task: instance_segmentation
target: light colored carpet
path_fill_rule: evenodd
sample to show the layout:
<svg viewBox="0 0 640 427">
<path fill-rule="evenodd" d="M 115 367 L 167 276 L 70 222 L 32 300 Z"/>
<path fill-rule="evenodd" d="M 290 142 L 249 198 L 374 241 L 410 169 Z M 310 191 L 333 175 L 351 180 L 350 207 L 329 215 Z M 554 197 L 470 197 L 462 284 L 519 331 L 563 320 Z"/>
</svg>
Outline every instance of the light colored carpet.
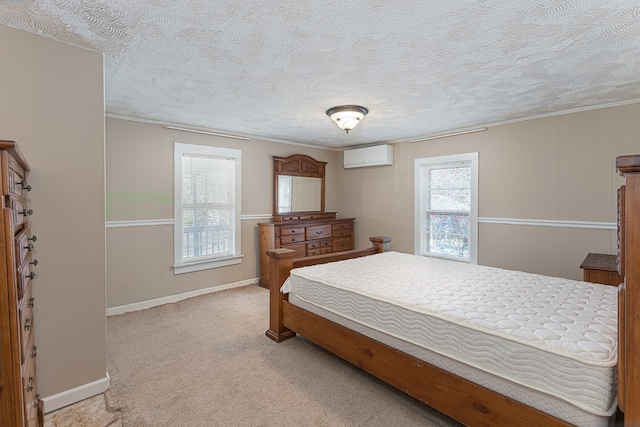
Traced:
<svg viewBox="0 0 640 427">
<path fill-rule="evenodd" d="M 138 312 L 108 317 L 108 369 L 111 379 L 111 388 L 106 394 L 108 406 L 115 409 L 122 418 L 122 425 L 128 427 L 173 426 L 459 426 L 455 422 L 414 399 L 387 385 L 300 337 L 277 344 L 264 335 L 268 322 L 268 291 L 255 285 L 251 285 L 195 298 Z"/>
<path fill-rule="evenodd" d="M 44 421 L 44 427 L 123 427 L 122 410 L 117 408 L 113 408 L 109 406 L 104 393 L 52 412 L 46 415 Z"/>
</svg>

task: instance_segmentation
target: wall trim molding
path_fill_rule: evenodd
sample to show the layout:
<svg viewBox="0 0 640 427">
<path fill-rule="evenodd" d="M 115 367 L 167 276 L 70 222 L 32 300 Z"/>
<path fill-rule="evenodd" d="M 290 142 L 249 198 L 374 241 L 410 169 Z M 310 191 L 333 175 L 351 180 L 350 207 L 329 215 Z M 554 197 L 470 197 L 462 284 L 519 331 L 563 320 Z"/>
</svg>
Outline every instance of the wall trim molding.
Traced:
<svg viewBox="0 0 640 427">
<path fill-rule="evenodd" d="M 257 278 L 240 281 L 196 290 L 144 301 L 113 307 L 107 308 L 106 315 L 110 316 L 122 314 L 130 312 L 139 311 L 158 306 L 181 301 L 182 300 L 198 296 L 217 292 L 234 288 L 257 284 L 260 279 Z"/>
<path fill-rule="evenodd" d="M 501 224 L 525 226 L 542 226 L 549 227 L 572 228 L 592 229 L 609 230 L 617 230 L 617 224 L 614 222 L 601 222 L 579 221 L 553 220 L 522 219 L 512 218 L 502 218 L 480 217 L 478 219 L 478 223 L 486 223 Z"/>
<path fill-rule="evenodd" d="M 104 392 L 108 390 L 110 386 L 110 378 L 108 372 L 106 372 L 106 376 L 98 380 L 70 389 L 54 395 L 43 398 L 44 408 L 44 412 L 48 413 L 72 404 L 76 403 Z"/>
<path fill-rule="evenodd" d="M 567 110 L 539 114 L 521 118 L 514 119 L 495 122 L 484 125 L 481 127 L 494 127 L 501 126 L 532 120 L 537 120 L 545 118 L 566 115 L 602 109 L 631 105 L 640 103 L 640 99 L 634 99 L 632 100 L 611 102 L 611 103 L 600 104 L 589 106 L 579 107 Z"/>
<path fill-rule="evenodd" d="M 139 118 L 132 116 L 128 116 L 109 113 L 105 113 L 105 117 L 122 120 L 142 123 L 162 126 L 163 127 L 180 127 L 185 128 L 186 131 L 201 131 L 215 133 L 232 134 L 232 132 L 223 130 L 204 127 L 196 127 L 189 125 L 185 125 L 177 123 L 148 119 Z M 253 140 L 259 140 L 284 144 L 331 151 L 343 151 L 343 149 L 313 145 L 299 142 L 248 134 L 243 133 L 233 134 Z M 172 130 L 168 130 L 169 132 L 173 132 Z"/>
<path fill-rule="evenodd" d="M 576 108 L 568 110 L 546 113 L 490 123 L 479 123 L 477 127 L 484 127 L 488 128 L 502 126 L 525 121 L 542 119 L 544 118 L 572 114 L 589 111 L 636 104 L 640 103 L 640 99 L 632 99 L 634 100 L 620 101 Z M 173 123 L 134 117 L 109 113 L 105 113 L 105 117 L 108 118 L 165 126 L 178 126 L 201 130 L 214 132 L 229 133 L 221 130 L 198 127 L 196 128 L 190 126 Z M 343 147 L 337 148 L 311 145 L 298 142 L 247 134 L 237 134 L 254 139 L 299 146 L 330 151 L 343 151 L 351 147 Z M 409 142 L 410 139 L 401 139 L 397 140 L 380 141 L 389 144 L 405 142 Z M 445 133 L 454 133 L 463 129 L 449 129 Z M 428 134 L 421 137 L 411 139 L 420 139 L 432 137 Z"/>
<path fill-rule="evenodd" d="M 173 218 L 167 219 L 138 220 L 109 221 L 105 221 L 105 228 L 113 228 L 136 227 L 156 226 L 169 225 L 174 225 L 175 223 Z M 249 214 L 247 215 L 241 215 L 241 221 L 248 220 L 270 220 L 273 216 L 270 214 Z"/>
<path fill-rule="evenodd" d="M 513 119 L 495 122 L 482 123 L 478 123 L 477 128 L 490 128 L 508 125 L 525 121 L 536 120 L 552 117 L 573 114 L 590 111 L 615 107 L 631 105 L 640 103 L 640 99 L 632 99 L 634 100 L 621 101 L 582 107 L 567 110 L 545 113 Z M 436 134 L 428 134 L 421 137 L 417 137 L 409 139 L 404 139 L 385 141 L 383 142 L 391 144 L 403 142 L 409 142 L 428 139 L 434 137 L 440 137 Z M 455 133 L 467 130 L 470 128 L 459 128 L 455 129 L 450 129 L 442 133 L 449 134 Z"/>
<path fill-rule="evenodd" d="M 174 225 L 174 219 L 169 219 L 142 220 L 107 221 L 105 223 L 105 228 L 112 228 L 135 227 L 151 226 L 170 225 Z"/>
<path fill-rule="evenodd" d="M 264 219 L 271 220 L 273 216 L 270 214 L 250 214 L 248 215 L 242 215 L 241 218 L 243 220 L 262 220 Z"/>
</svg>

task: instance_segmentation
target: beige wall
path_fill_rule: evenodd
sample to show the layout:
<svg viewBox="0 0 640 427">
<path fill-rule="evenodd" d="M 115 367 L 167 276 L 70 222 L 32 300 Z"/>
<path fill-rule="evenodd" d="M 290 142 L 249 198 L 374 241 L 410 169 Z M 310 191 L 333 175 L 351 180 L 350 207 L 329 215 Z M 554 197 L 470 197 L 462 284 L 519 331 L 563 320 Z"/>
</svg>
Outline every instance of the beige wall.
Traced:
<svg viewBox="0 0 640 427">
<path fill-rule="evenodd" d="M 394 166 L 340 170 L 340 178 L 344 183 L 341 208 L 345 215 L 356 217 L 356 243 L 359 247 L 368 245 L 368 236 L 379 234 L 393 237 L 392 249 L 412 253 L 414 245 L 414 160 L 418 158 L 470 152 L 479 152 L 479 217 L 491 218 L 524 219 L 616 223 L 615 191 L 623 180 L 615 174 L 614 162 L 617 155 L 640 152 L 640 104 L 636 104 L 532 120 L 494 127 L 482 132 L 410 144 L 406 143 L 394 144 Z M 588 252 L 615 253 L 615 231 L 562 227 L 527 226 L 481 223 L 479 229 L 479 264 L 495 266 L 577 279 L 583 277 L 579 266 Z"/>
<path fill-rule="evenodd" d="M 491 128 L 487 131 L 425 142 L 394 144 L 394 166 L 348 169 L 342 169 L 342 155 L 336 152 L 258 140 L 245 141 L 166 130 L 158 125 L 107 118 L 107 221 L 166 219 L 173 218 L 172 141 L 240 148 L 243 153 L 242 243 L 244 258 L 240 265 L 175 276 L 172 271 L 173 225 L 107 229 L 108 307 L 114 307 L 210 287 L 251 280 L 258 276 L 257 237 L 256 223 L 267 221 L 246 216 L 270 215 L 272 201 L 271 156 L 304 153 L 327 162 L 327 210 L 338 210 L 341 217 L 356 217 L 356 247 L 369 246 L 368 236 L 387 235 L 393 237 L 392 250 L 413 252 L 414 160 L 418 158 L 475 151 L 479 152 L 479 214 L 481 218 L 518 219 L 610 223 L 615 223 L 615 190 L 622 181 L 614 172 L 615 156 L 640 151 L 640 131 L 635 132 L 640 119 L 640 105 L 632 105 L 532 120 Z M 588 252 L 615 253 L 615 230 L 562 227 L 523 226 L 481 222 L 479 230 L 479 263 L 489 265 L 578 279 L 583 275 L 578 267 Z"/>
<path fill-rule="evenodd" d="M 44 398 L 106 378 L 105 253 L 104 209 L 104 121 L 103 58 L 100 54 L 0 26 L 0 51 L 3 57 L 0 72 L 0 138 L 17 141 L 32 167 L 28 180 L 34 189 L 27 195 L 34 214 L 30 219 L 33 232 L 38 237 L 34 253 L 39 262 L 34 282 L 35 310 L 35 331 L 38 349 L 37 368 L 40 395 Z"/>
<path fill-rule="evenodd" d="M 159 125 L 112 118 L 108 118 L 106 131 L 107 177 L 107 278 L 108 307 L 116 307 L 216 286 L 256 280 L 259 271 L 257 222 L 268 222 L 272 209 L 272 155 L 285 156 L 292 154 L 306 154 L 327 163 L 326 210 L 339 210 L 339 193 L 338 178 L 341 167 L 341 153 L 337 152 L 253 139 L 246 141 L 165 129 Z M 173 275 L 173 225 L 162 225 L 127 227 L 113 227 L 119 221 L 171 220 L 173 216 L 173 141 L 233 148 L 242 150 L 242 252 L 244 256 L 241 264 L 180 275 Z"/>
</svg>

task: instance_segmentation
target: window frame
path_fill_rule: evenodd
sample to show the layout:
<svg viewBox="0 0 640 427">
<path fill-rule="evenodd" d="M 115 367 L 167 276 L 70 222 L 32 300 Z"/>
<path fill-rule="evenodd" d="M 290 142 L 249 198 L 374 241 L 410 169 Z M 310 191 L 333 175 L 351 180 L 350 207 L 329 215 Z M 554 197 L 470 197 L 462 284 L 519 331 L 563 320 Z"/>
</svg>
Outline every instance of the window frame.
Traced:
<svg viewBox="0 0 640 427">
<path fill-rule="evenodd" d="M 477 264 L 478 232 L 478 152 L 467 153 L 414 159 L 414 254 L 419 255 L 452 260 L 474 264 Z M 469 212 L 469 259 L 426 252 L 426 199 L 428 184 L 424 173 L 430 168 L 435 167 L 458 166 L 462 164 L 469 164 L 471 168 L 471 179 L 470 192 L 471 204 Z"/>
<path fill-rule="evenodd" d="M 227 266 L 241 263 L 242 258 L 241 249 L 241 163 L 242 155 L 241 150 L 203 145 L 174 142 L 174 270 L 174 275 Z M 206 257 L 201 257 L 197 260 L 191 262 L 183 257 L 183 233 L 184 227 L 182 189 L 182 159 L 185 154 L 228 159 L 234 159 L 234 188 L 232 221 L 230 225 L 231 255 L 226 254 L 222 256 L 213 255 Z"/>
</svg>

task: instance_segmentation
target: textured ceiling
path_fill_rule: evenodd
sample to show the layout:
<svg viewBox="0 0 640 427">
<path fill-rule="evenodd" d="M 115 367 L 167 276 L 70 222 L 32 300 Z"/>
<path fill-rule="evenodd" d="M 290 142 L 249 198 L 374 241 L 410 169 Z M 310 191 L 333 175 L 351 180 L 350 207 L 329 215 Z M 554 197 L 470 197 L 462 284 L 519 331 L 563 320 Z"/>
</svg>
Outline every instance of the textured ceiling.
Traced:
<svg viewBox="0 0 640 427">
<path fill-rule="evenodd" d="M 0 0 L 0 24 L 105 53 L 106 108 L 108 113 L 283 140 L 334 147 L 412 139 L 448 131 L 562 111 L 640 99 L 640 3 L 636 0 L 488 0 L 424 1 L 354 0 L 247 1 L 229 0 Z M 344 104 L 360 104 L 371 110 L 361 126 L 348 134 L 340 131 L 325 115 L 326 108 Z"/>
</svg>

